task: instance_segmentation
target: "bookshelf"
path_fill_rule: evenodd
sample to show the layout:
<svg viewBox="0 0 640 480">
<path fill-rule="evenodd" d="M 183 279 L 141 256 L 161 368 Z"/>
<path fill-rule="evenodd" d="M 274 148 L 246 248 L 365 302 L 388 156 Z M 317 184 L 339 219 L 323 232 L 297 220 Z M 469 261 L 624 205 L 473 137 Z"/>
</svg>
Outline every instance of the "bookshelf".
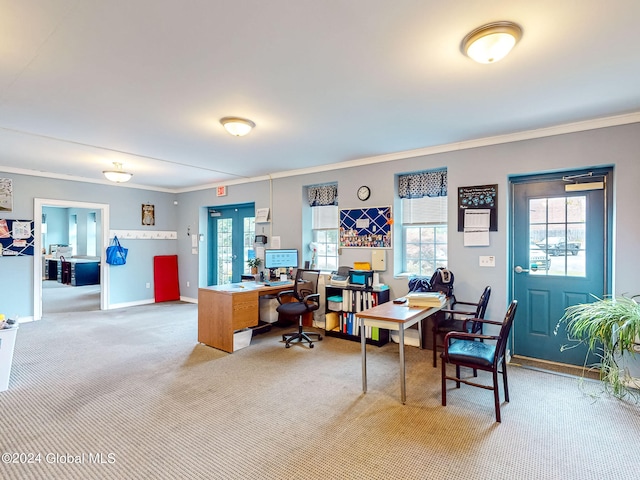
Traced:
<svg viewBox="0 0 640 480">
<path fill-rule="evenodd" d="M 353 341 L 361 341 L 357 321 L 355 317 L 356 313 L 379 304 L 389 302 L 389 290 L 387 286 L 370 288 L 363 288 L 346 286 L 326 285 L 325 290 L 326 311 L 325 318 L 325 336 L 335 337 Z M 366 342 L 377 347 L 389 343 L 389 330 L 374 327 L 368 327 Z M 338 298 L 342 299 L 339 303 Z"/>
</svg>

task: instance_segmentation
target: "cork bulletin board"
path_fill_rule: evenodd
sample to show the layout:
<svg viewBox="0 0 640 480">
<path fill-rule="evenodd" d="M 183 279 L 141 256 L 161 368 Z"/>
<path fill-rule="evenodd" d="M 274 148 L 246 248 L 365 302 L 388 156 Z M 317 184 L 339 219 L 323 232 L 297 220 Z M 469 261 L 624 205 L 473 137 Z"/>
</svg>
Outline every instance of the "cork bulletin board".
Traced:
<svg viewBox="0 0 640 480">
<path fill-rule="evenodd" d="M 339 246 L 347 248 L 391 248 L 391 229 L 393 221 L 391 215 L 391 206 L 384 207 L 373 207 L 367 208 L 345 209 L 340 210 L 339 221 Z"/>
<path fill-rule="evenodd" d="M 2 257 L 15 256 L 34 255 L 34 222 L 29 220 L 0 219 L 0 253 Z"/>
</svg>

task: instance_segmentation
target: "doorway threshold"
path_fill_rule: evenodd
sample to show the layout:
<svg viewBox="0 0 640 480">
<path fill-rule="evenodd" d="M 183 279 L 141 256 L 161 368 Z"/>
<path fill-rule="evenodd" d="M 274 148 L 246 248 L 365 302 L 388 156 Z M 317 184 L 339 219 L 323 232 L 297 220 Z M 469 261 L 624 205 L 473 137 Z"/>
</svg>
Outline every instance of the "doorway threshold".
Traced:
<svg viewBox="0 0 640 480">
<path fill-rule="evenodd" d="M 591 369 L 580 366 L 566 364 L 516 355 L 511 358 L 509 365 L 514 365 L 534 370 L 560 375 L 576 377 L 582 377 L 587 379 L 600 380 L 600 373 L 598 369 Z"/>
</svg>

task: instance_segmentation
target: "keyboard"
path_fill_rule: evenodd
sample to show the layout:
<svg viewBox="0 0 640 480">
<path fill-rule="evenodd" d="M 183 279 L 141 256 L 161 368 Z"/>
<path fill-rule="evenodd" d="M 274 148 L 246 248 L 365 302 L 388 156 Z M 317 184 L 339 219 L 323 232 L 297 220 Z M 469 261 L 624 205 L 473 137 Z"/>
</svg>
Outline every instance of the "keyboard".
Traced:
<svg viewBox="0 0 640 480">
<path fill-rule="evenodd" d="M 292 282 L 287 280 L 288 281 L 273 281 L 265 282 L 264 286 L 277 286 L 289 284 L 292 284 Z"/>
</svg>

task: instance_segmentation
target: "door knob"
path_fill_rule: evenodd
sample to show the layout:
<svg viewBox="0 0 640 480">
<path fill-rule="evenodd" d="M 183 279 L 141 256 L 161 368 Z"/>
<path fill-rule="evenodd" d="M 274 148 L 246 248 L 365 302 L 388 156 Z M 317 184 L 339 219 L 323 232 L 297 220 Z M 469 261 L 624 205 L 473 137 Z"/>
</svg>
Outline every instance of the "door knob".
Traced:
<svg viewBox="0 0 640 480">
<path fill-rule="evenodd" d="M 528 269 L 524 269 L 519 265 L 514 268 L 515 272 L 519 274 L 520 273 L 524 273 L 522 272 L 528 273 L 529 271 Z"/>
</svg>

